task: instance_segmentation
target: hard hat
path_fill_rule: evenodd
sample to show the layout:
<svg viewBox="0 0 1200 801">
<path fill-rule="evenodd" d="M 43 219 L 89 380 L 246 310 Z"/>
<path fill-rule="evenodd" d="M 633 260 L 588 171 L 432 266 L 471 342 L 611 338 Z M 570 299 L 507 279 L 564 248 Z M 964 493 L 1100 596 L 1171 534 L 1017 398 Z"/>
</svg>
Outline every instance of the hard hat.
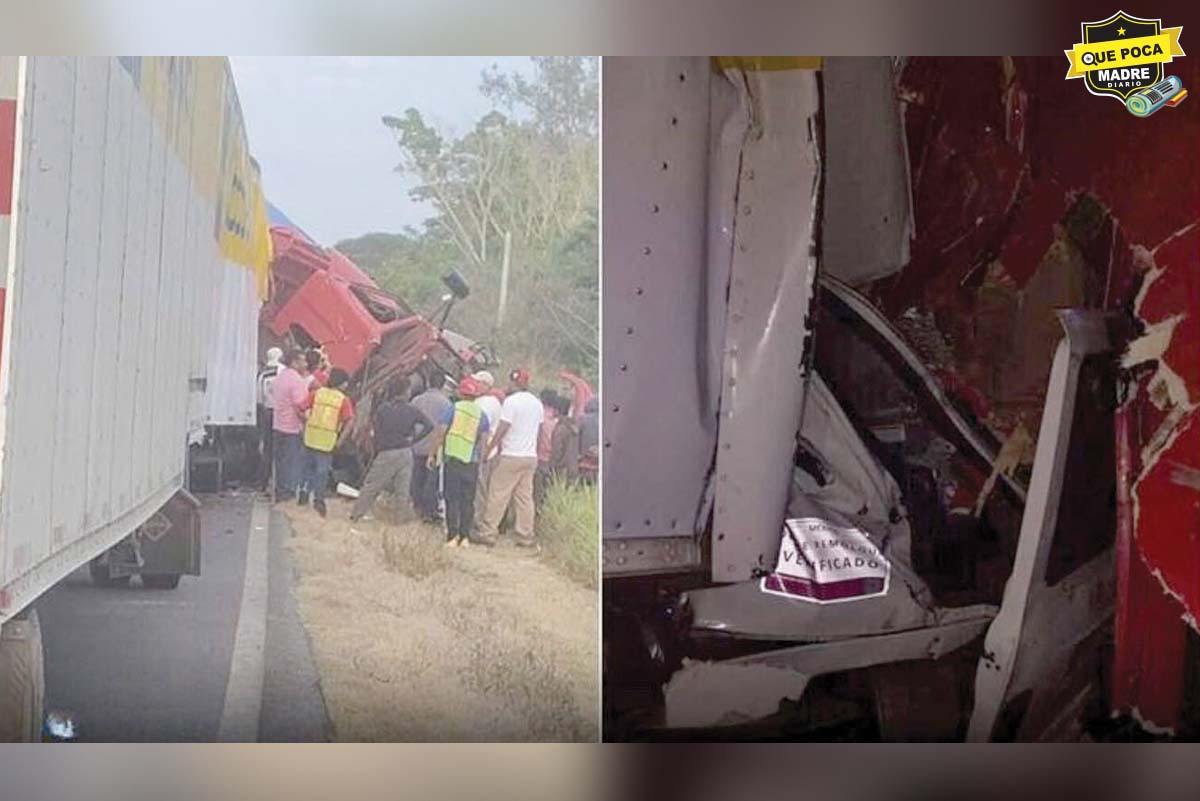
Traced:
<svg viewBox="0 0 1200 801">
<path fill-rule="evenodd" d="M 533 376 L 527 367 L 520 367 L 511 371 L 509 378 L 515 384 L 520 387 L 527 388 Z"/>
<path fill-rule="evenodd" d="M 489 388 L 494 386 L 494 377 L 488 370 L 481 370 L 471 375 L 475 380 Z"/>
<path fill-rule="evenodd" d="M 282 359 L 283 353 L 282 349 L 278 347 L 270 347 L 266 353 L 266 362 L 270 365 L 277 365 L 280 361 Z"/>
<path fill-rule="evenodd" d="M 471 376 L 465 376 L 459 381 L 457 389 L 459 394 L 468 398 L 474 398 L 482 394 L 483 389 L 475 378 Z"/>
</svg>

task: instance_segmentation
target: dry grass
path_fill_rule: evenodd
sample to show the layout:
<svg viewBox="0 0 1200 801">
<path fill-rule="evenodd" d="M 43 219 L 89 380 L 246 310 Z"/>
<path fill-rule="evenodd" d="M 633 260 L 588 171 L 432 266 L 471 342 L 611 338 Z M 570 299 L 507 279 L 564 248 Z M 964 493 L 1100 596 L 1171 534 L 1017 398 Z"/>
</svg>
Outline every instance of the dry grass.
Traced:
<svg viewBox="0 0 1200 801">
<path fill-rule="evenodd" d="M 288 509 L 295 535 L 290 543 L 300 576 L 295 587 L 301 613 L 309 633 L 336 739 L 344 741 L 497 741 L 595 740 L 598 735 L 598 595 L 512 547 L 446 549 L 440 530 L 417 523 L 390 525 L 376 521 L 349 525 L 344 504 L 331 502 L 330 517 L 323 522 L 308 510 Z"/>
<path fill-rule="evenodd" d="M 596 484 L 573 483 L 555 479 L 549 486 L 542 504 L 538 510 L 536 522 L 539 539 L 544 545 L 548 559 L 573 579 L 592 589 L 598 588 L 598 559 L 599 539 L 598 516 L 599 494 Z"/>
</svg>

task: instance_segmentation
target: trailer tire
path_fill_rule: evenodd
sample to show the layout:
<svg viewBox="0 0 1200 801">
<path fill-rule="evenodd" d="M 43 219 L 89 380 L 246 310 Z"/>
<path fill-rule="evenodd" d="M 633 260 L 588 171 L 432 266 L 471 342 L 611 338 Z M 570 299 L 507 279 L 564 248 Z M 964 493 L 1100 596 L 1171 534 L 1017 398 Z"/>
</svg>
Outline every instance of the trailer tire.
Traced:
<svg viewBox="0 0 1200 801">
<path fill-rule="evenodd" d="M 141 578 L 143 586 L 148 589 L 163 590 L 172 590 L 177 588 L 180 582 L 181 574 L 177 573 L 169 573 L 167 574 L 143 574 Z"/>
<path fill-rule="evenodd" d="M 106 564 L 101 562 L 101 557 L 95 557 L 89 563 L 89 575 L 94 584 L 101 587 L 125 587 L 129 585 L 130 581 L 130 575 L 115 577 L 110 575 Z"/>
<path fill-rule="evenodd" d="M 0 626 L 0 742 L 40 742 L 44 713 L 44 659 L 39 622 L 35 610 L 30 610 L 27 615 L 13 619 Z"/>
</svg>

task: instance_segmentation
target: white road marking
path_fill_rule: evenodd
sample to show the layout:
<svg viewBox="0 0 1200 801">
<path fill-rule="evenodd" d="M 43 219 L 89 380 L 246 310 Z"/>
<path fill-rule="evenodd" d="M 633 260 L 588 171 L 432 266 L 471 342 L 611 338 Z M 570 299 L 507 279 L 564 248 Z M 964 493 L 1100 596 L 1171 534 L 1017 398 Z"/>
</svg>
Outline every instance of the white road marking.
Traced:
<svg viewBox="0 0 1200 801">
<path fill-rule="evenodd" d="M 244 584 L 218 736 L 220 742 L 252 742 L 257 741 L 264 683 L 268 588 L 268 555 L 270 508 L 264 501 L 256 500 L 252 515 L 247 547 Z"/>
</svg>

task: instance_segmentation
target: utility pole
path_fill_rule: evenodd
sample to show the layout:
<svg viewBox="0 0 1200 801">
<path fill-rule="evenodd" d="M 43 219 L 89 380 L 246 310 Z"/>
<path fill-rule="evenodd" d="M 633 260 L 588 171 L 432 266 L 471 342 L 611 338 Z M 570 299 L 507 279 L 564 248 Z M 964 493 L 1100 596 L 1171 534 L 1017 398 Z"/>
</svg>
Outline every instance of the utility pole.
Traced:
<svg viewBox="0 0 1200 801">
<path fill-rule="evenodd" d="M 511 254 L 511 231 L 505 231 L 503 243 L 503 253 L 496 326 L 498 330 L 503 324 L 506 307 Z"/>
</svg>

